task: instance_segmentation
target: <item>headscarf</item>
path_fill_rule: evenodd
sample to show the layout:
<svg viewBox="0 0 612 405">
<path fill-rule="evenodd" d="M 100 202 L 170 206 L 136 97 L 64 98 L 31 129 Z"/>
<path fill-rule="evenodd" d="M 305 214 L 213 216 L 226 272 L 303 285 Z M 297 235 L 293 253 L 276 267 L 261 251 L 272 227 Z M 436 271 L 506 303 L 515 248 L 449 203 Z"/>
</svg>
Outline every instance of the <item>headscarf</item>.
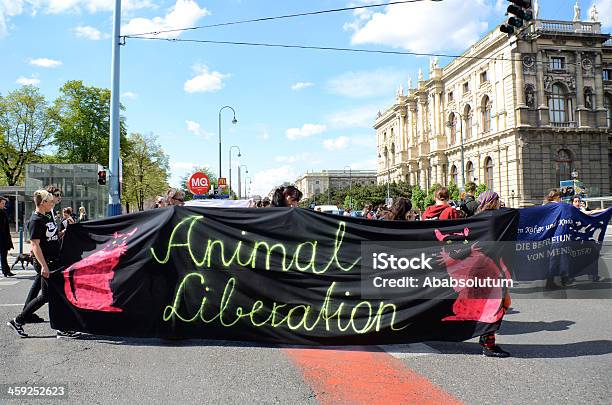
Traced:
<svg viewBox="0 0 612 405">
<path fill-rule="evenodd" d="M 478 208 L 482 208 L 492 203 L 496 200 L 499 199 L 499 195 L 495 192 L 491 190 L 487 190 L 480 194 L 477 199 L 479 206 Z"/>
</svg>

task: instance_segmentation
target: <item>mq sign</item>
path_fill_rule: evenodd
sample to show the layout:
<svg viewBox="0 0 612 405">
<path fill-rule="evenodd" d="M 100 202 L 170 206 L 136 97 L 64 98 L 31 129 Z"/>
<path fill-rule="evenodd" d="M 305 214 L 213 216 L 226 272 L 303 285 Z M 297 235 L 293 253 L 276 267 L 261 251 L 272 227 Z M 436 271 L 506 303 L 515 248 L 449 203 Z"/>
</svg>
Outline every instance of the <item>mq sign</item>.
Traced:
<svg viewBox="0 0 612 405">
<path fill-rule="evenodd" d="M 205 173 L 199 172 L 195 172 L 188 178 L 187 183 L 187 188 L 195 195 L 203 195 L 208 193 L 210 188 L 210 182 L 209 178 Z"/>
</svg>

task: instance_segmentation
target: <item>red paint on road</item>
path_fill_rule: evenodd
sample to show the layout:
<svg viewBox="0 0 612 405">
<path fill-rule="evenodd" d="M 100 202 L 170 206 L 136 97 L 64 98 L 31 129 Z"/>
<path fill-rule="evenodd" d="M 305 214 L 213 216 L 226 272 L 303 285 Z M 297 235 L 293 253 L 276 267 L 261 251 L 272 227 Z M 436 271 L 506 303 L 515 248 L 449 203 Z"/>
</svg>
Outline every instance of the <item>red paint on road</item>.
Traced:
<svg viewBox="0 0 612 405">
<path fill-rule="evenodd" d="M 384 352 L 372 352 L 341 350 L 307 349 L 283 349 L 304 375 L 306 381 L 315 392 L 317 400 L 323 404 L 382 404 L 386 405 L 397 404 L 462 404 L 458 399 L 447 393 L 424 377 L 406 367 L 403 363 Z"/>
</svg>

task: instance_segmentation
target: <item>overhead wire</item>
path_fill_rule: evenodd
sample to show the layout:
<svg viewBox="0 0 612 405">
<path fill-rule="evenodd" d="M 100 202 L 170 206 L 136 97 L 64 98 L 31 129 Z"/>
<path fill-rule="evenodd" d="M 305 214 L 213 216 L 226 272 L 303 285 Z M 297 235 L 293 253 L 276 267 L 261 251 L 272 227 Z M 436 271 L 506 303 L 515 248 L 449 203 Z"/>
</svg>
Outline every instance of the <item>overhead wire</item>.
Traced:
<svg viewBox="0 0 612 405">
<path fill-rule="evenodd" d="M 134 39 L 172 42 L 195 43 L 207 44 L 263 47 L 295 49 L 314 50 L 362 53 L 417 56 L 442 57 L 454 59 L 482 60 L 497 61 L 505 61 L 514 62 L 520 60 L 511 58 L 461 55 L 448 54 L 442 53 L 401 51 L 387 50 L 365 49 L 322 46 L 313 46 L 289 44 L 260 43 L 254 42 L 228 41 L 190 39 L 147 37 L 126 35 L 125 38 Z M 566 60 L 565 65 L 578 65 L 578 62 L 567 62 Z M 548 62 L 540 62 L 534 61 L 534 64 L 548 65 Z"/>
<path fill-rule="evenodd" d="M 310 12 L 296 13 L 278 16 L 262 17 L 253 19 L 241 20 L 220 23 L 198 26 L 155 31 L 132 34 L 129 35 L 132 37 L 147 35 L 157 35 L 167 33 L 178 32 L 202 29 L 250 23 L 292 18 L 299 17 L 317 15 L 362 9 L 382 7 L 392 5 L 396 5 L 414 3 L 427 1 L 436 2 L 440 2 L 444 0 L 400 0 L 396 1 L 391 1 L 386 3 L 368 4 L 363 5 L 314 11 Z"/>
</svg>

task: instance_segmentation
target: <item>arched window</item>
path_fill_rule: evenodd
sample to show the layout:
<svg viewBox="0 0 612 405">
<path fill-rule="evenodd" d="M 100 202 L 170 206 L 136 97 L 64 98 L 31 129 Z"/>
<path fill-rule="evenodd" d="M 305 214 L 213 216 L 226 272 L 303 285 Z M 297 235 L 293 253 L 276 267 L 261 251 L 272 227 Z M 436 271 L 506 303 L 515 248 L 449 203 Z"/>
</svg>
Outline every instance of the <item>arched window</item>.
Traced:
<svg viewBox="0 0 612 405">
<path fill-rule="evenodd" d="M 612 94 L 606 93 L 604 99 L 604 106 L 606 110 L 607 127 L 612 129 Z"/>
<path fill-rule="evenodd" d="M 572 161 L 571 152 L 566 149 L 562 149 L 557 152 L 557 156 L 555 162 L 556 183 L 555 186 L 557 186 L 560 181 L 567 180 L 571 179 L 571 173 Z"/>
<path fill-rule="evenodd" d="M 474 170 L 474 166 L 472 162 L 470 161 L 468 161 L 466 165 L 466 182 L 470 182 L 474 181 L 474 175 L 475 171 Z"/>
<path fill-rule="evenodd" d="M 551 94 L 549 98 L 549 113 L 551 122 L 556 123 L 567 123 L 569 120 L 569 111 L 568 107 L 569 102 L 567 93 L 565 87 L 557 83 L 552 86 L 552 90 Z"/>
<path fill-rule="evenodd" d="M 388 153 L 388 149 L 385 145 L 384 154 L 385 164 L 385 168 L 388 168 L 389 166 Z"/>
<path fill-rule="evenodd" d="M 450 172 L 450 179 L 456 186 L 458 183 L 458 171 L 456 166 L 454 165 L 452 165 Z"/>
<path fill-rule="evenodd" d="M 491 120 L 492 104 L 488 96 L 485 95 L 482 100 L 481 107 L 482 115 L 483 133 L 488 133 L 491 129 Z"/>
<path fill-rule="evenodd" d="M 449 116 L 448 125 L 450 128 L 450 145 L 454 145 L 456 142 L 457 116 L 453 113 L 450 113 Z"/>
<path fill-rule="evenodd" d="M 395 147 L 394 143 L 392 143 L 391 148 L 391 165 L 394 166 L 395 164 Z"/>
<path fill-rule="evenodd" d="M 494 185 L 493 176 L 493 161 L 491 157 L 486 157 L 485 160 L 485 183 L 487 187 L 487 190 L 493 190 Z"/>
<path fill-rule="evenodd" d="M 472 132 L 472 113 L 470 105 L 469 104 L 465 106 L 465 107 L 463 115 L 464 119 L 464 126 L 465 140 L 469 140 L 471 138 Z"/>
</svg>

